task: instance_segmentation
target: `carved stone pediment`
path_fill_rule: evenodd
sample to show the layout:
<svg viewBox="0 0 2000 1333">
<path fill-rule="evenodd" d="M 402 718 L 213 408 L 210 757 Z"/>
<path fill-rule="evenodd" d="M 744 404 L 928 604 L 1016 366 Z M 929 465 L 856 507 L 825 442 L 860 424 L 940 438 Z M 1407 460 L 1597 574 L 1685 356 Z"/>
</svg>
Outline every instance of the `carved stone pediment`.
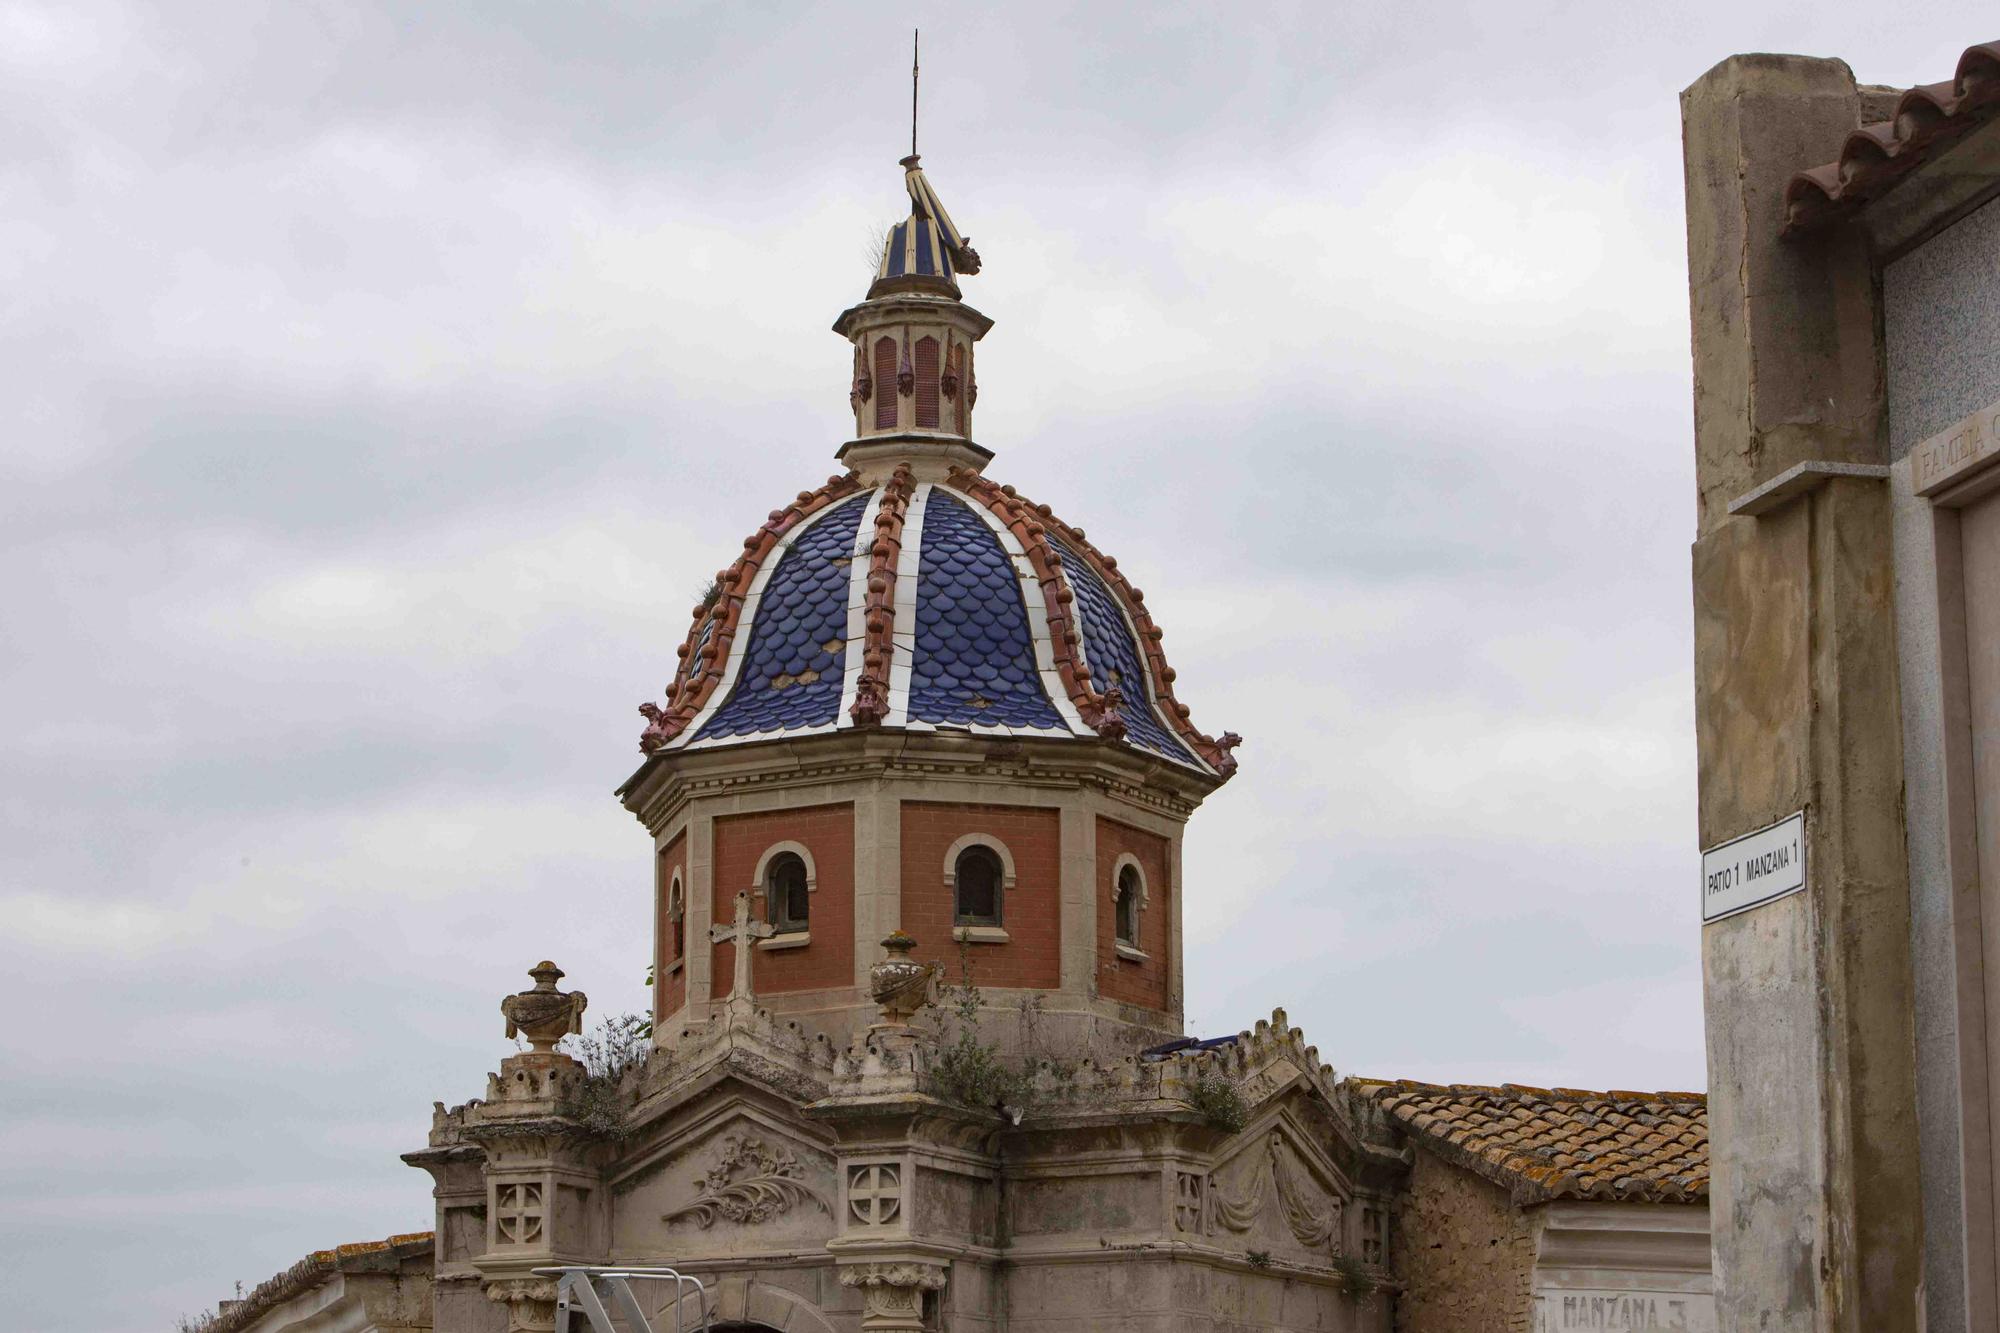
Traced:
<svg viewBox="0 0 2000 1333">
<path fill-rule="evenodd" d="M 1200 1192 L 1209 1235 L 1282 1243 L 1322 1256 L 1343 1250 L 1348 1210 L 1354 1194 L 1351 1185 L 1317 1145 L 1284 1116 L 1263 1118 L 1238 1136 L 1213 1168 Z"/>
<path fill-rule="evenodd" d="M 770 1115 L 742 1105 L 724 1105 L 686 1126 L 683 1133 L 654 1146 L 643 1164 L 614 1181 L 614 1230 L 624 1244 L 690 1259 L 710 1252 L 823 1243 L 835 1233 L 838 1180 L 834 1158 L 827 1150 Z"/>
<path fill-rule="evenodd" d="M 827 1198 L 807 1182 L 808 1168 L 793 1145 L 755 1132 L 738 1131 L 723 1135 L 719 1150 L 713 1154 L 706 1172 L 692 1179 L 693 1198 L 663 1216 L 668 1223 L 686 1219 L 705 1230 L 719 1220 L 756 1225 L 808 1203 L 829 1214 L 832 1210 Z"/>
</svg>

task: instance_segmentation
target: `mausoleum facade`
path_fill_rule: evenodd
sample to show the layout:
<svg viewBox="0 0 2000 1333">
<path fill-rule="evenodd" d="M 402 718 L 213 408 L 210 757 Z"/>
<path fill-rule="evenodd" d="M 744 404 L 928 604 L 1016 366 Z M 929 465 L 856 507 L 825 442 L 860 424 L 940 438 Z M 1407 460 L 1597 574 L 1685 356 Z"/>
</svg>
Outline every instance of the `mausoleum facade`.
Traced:
<svg viewBox="0 0 2000 1333">
<path fill-rule="evenodd" d="M 1440 1246 L 1480 1247 L 1410 1206 L 1412 1182 L 1430 1180 L 1425 1135 L 1376 1084 L 1343 1083 L 1281 1011 L 1234 1036 L 1199 1041 L 1183 1031 L 1184 903 L 1182 840 L 1188 821 L 1235 773 L 1237 736 L 1203 732 L 1180 701 L 1147 596 L 1084 530 L 987 475 L 994 454 L 973 438 L 977 346 L 992 327 L 959 288 L 980 263 L 912 156 L 903 162 L 910 214 L 889 231 L 873 283 L 833 327 L 850 344 L 854 435 L 835 451 L 841 470 L 770 509 L 695 606 L 664 699 L 643 705 L 642 761 L 617 794 L 651 840 L 655 1001 L 643 1059 L 593 1071 L 560 1048 L 583 1029 L 588 1001 L 547 961 L 502 1005 L 508 1035 L 525 1039 L 474 1100 L 435 1108 L 428 1143 L 403 1158 L 432 1177 L 436 1221 L 398 1262 L 430 1262 L 422 1316 L 449 1333 L 526 1333 L 555 1327 L 558 1267 L 672 1265 L 701 1288 L 655 1287 L 643 1315 L 656 1326 L 838 1331 L 1442 1330 L 1477 1292 L 1430 1263 Z M 1594 1218 L 1678 1172 L 1659 1232 L 1681 1257 L 1706 1215 L 1706 1142 L 1679 1101 L 1672 1164 L 1633 1155 L 1666 1103 L 1624 1107 L 1615 1126 L 1517 1144 L 1521 1161 L 1595 1162 L 1590 1190 L 1482 1197 L 1478 1206 L 1518 1220 L 1551 1201 Z M 272 1281 L 224 1316 L 227 1333 L 276 1333 L 330 1290 L 321 1265 Z M 1511 1319 L 1533 1317 L 1530 1268 L 1501 1274 Z M 1519 1126 L 1501 1116 L 1484 1133 L 1499 1153 Z M 351 1299 L 342 1328 L 381 1328 Z"/>
</svg>

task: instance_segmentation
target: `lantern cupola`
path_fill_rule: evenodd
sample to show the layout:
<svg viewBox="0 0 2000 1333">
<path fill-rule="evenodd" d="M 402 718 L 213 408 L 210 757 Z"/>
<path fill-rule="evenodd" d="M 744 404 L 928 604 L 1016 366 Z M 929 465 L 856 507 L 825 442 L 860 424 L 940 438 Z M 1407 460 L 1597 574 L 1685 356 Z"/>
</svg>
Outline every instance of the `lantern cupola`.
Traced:
<svg viewBox="0 0 2000 1333">
<path fill-rule="evenodd" d="M 992 454 L 972 442 L 972 411 L 978 395 L 973 347 L 992 326 L 992 321 L 962 301 L 958 278 L 979 273 L 980 257 L 955 226 L 913 154 L 901 160 L 910 202 L 910 216 L 891 227 L 865 300 L 841 313 L 832 328 L 852 343 L 854 360 L 849 402 L 855 414 L 855 436 L 837 456 L 866 480 L 884 480 L 904 465 L 921 480 L 940 480 L 953 469 L 981 470 Z"/>
</svg>

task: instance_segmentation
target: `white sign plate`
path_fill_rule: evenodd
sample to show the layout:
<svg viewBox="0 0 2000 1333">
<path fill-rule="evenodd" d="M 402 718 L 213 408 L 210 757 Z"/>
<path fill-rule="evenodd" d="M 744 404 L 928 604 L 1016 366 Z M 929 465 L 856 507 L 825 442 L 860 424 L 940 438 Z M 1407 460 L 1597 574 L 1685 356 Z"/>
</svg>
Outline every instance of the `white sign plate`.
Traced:
<svg viewBox="0 0 2000 1333">
<path fill-rule="evenodd" d="M 1703 852 L 1701 872 L 1702 919 L 1705 924 L 1761 905 L 1805 888 L 1806 879 L 1805 815 L 1803 811 L 1771 825 Z"/>
</svg>

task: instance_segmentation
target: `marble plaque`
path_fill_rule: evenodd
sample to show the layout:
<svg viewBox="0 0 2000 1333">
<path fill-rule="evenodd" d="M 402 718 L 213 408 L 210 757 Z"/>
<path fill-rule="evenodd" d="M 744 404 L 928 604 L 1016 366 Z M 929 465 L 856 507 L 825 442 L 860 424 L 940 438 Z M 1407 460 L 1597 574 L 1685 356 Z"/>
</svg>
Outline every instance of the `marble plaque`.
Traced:
<svg viewBox="0 0 2000 1333">
<path fill-rule="evenodd" d="M 1912 488 L 1920 496 L 1930 495 L 1982 469 L 2000 457 L 2000 401 L 1958 420 L 1944 430 L 1920 442 L 1911 450 Z"/>
</svg>

